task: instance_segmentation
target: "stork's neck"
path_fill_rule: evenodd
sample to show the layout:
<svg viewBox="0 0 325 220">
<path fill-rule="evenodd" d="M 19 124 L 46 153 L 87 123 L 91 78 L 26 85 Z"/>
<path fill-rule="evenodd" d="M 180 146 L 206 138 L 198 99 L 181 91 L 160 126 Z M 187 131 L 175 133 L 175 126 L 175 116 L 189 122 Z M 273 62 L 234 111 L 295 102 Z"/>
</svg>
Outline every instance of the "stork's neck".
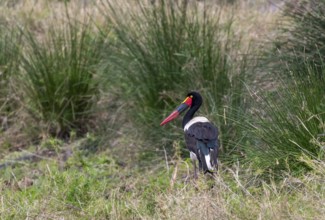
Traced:
<svg viewBox="0 0 325 220">
<path fill-rule="evenodd" d="M 201 104 L 202 103 L 197 103 L 199 104 L 193 105 L 192 106 L 187 112 L 183 118 L 182 124 L 183 130 L 185 126 L 191 119 L 192 119 L 196 111 L 200 108 Z"/>
</svg>

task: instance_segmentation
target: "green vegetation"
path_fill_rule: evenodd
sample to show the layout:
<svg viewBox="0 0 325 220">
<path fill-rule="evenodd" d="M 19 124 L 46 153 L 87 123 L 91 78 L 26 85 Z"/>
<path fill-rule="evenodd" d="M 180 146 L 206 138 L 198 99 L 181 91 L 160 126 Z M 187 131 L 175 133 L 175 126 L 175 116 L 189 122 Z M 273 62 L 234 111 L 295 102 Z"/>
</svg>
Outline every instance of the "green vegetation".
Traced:
<svg viewBox="0 0 325 220">
<path fill-rule="evenodd" d="M 87 128 L 85 121 L 89 120 L 91 114 L 91 110 L 96 100 L 96 96 L 98 93 L 98 86 L 94 75 L 96 71 L 96 66 L 99 62 L 100 51 L 99 48 L 99 40 L 91 32 L 89 24 L 79 24 L 69 20 L 68 23 L 60 26 L 50 26 L 46 36 L 39 40 L 37 36 L 31 31 L 22 30 L 26 44 L 26 49 L 22 59 L 21 66 L 25 74 L 22 76 L 21 83 L 25 91 L 25 101 L 29 110 L 37 119 L 42 121 L 50 134 L 62 137 L 68 136 L 72 128 L 82 132 Z"/>
<path fill-rule="evenodd" d="M 325 52 L 325 39 L 323 33 L 325 30 L 324 24 L 325 20 L 325 2 L 321 0 L 313 0 L 309 1 L 300 0 L 296 1 L 288 1 L 283 9 L 284 18 L 280 33 L 275 42 L 276 55 L 274 58 L 277 58 L 277 64 L 281 63 L 284 65 L 276 65 L 275 70 L 280 66 L 280 70 L 290 65 L 290 69 L 297 73 L 304 75 L 304 72 L 308 72 L 311 67 L 315 69 L 319 68 L 322 69 Z M 311 66 L 308 65 L 304 71 L 299 71 L 304 68 L 306 63 L 313 65 Z M 272 59 L 272 63 L 276 62 Z"/>
<path fill-rule="evenodd" d="M 305 1 L 300 0 L 282 5 L 280 10 L 271 9 L 267 1 L 220 1 L 219 5 L 213 1 L 177 1 L 167 0 L 145 1 L 54 1 L 44 0 L 32 4 L 21 1 L 0 1 L 0 215 L 2 219 L 253 219 L 321 219 L 324 215 L 325 191 L 323 182 L 325 176 L 324 139 L 325 135 L 324 92 L 325 84 L 323 55 L 325 5 L 322 0 Z M 213 177 L 201 175 L 197 180 L 192 178 L 192 165 L 185 148 L 179 120 L 165 127 L 159 127 L 161 121 L 184 97 L 189 90 L 198 90 L 205 99 L 199 113 L 207 116 L 219 127 L 221 145 L 219 173 Z M 270 41 L 263 36 L 275 36 Z"/>
<path fill-rule="evenodd" d="M 147 124 L 145 134 L 147 138 L 155 142 L 163 136 L 167 141 L 175 138 L 174 133 L 157 127 L 161 119 L 158 115 L 166 109 L 166 115 L 182 99 L 186 91 L 195 90 L 200 91 L 205 98 L 205 114 L 210 113 L 217 123 L 221 121 L 216 115 L 222 115 L 225 105 L 230 109 L 239 105 L 241 96 L 243 74 L 245 70 L 246 60 L 238 54 L 241 49 L 240 44 L 240 36 L 236 36 L 232 25 L 234 21 L 232 14 L 227 14 L 214 4 L 208 4 L 204 5 L 197 3 L 185 1 L 178 1 L 160 0 L 153 4 L 129 3 L 110 3 L 102 10 L 109 25 L 113 24 L 113 30 L 116 35 L 117 42 L 113 50 L 114 55 L 109 51 L 106 66 L 115 66 L 114 71 L 107 71 L 112 74 L 110 81 L 122 87 L 122 96 L 126 102 L 132 101 L 132 106 L 130 113 L 137 125 Z M 225 135 L 224 141 L 235 137 L 231 135 Z M 230 126 L 222 126 L 222 130 L 227 130 Z M 116 72 L 121 73 L 118 78 Z M 228 149 L 225 143 L 224 150 Z M 184 91 L 181 95 L 178 91 Z M 110 59 L 113 55 L 114 59 Z"/>
<path fill-rule="evenodd" d="M 230 87 L 229 82 L 231 64 L 227 56 L 231 51 L 230 45 L 234 43 L 232 37 L 232 18 L 223 18 L 227 21 L 221 21 L 221 12 L 218 8 L 205 6 L 201 12 L 198 4 L 191 4 L 186 1 L 175 2 L 163 0 L 158 0 L 157 4 L 143 5 L 138 2 L 136 5 L 124 4 L 119 8 L 112 4 L 105 10 L 108 24 L 113 23 L 117 39 L 122 43 L 117 45 L 119 58 L 116 63 L 124 68 L 120 70 L 124 81 L 127 87 L 123 89 L 132 95 L 139 105 L 145 106 L 151 110 L 160 110 L 168 104 L 175 104 L 171 97 L 176 91 L 194 89 L 201 90 L 206 87 L 215 96 L 217 104 L 221 104 L 222 97 Z M 162 92 L 167 94 L 159 101 Z M 122 13 L 127 8 L 127 12 Z M 133 20 L 125 19 L 127 17 Z"/>
<path fill-rule="evenodd" d="M 0 120 L 3 116 L 7 122 L 9 116 L 15 111 L 15 101 L 12 94 L 13 90 L 11 83 L 11 79 L 17 75 L 18 69 L 18 62 L 20 54 L 20 50 L 19 45 L 20 39 L 19 34 L 17 34 L 15 30 L 11 29 L 5 25 L 0 25 L 0 52 L 1 50 L 0 57 Z M 1 128 L 0 126 L 0 131 L 8 126 L 5 122 Z"/>
<path fill-rule="evenodd" d="M 247 129 L 251 131 L 249 145 L 254 147 L 245 147 L 249 160 L 254 161 L 260 170 L 278 174 L 288 169 L 294 174 L 303 173 L 310 169 L 309 165 L 302 161 L 300 157 L 307 156 L 313 159 L 323 161 L 324 157 L 323 139 L 324 133 L 324 112 L 323 108 L 325 103 L 324 94 L 324 67 L 323 59 L 325 55 L 324 46 L 325 39 L 323 35 L 325 20 L 324 14 L 325 6 L 324 1 L 314 0 L 316 1 L 300 1 L 286 2 L 281 11 L 283 18 L 280 28 L 280 32 L 273 42 L 275 46 L 276 51 L 271 50 L 267 51 L 269 56 L 263 57 L 263 65 L 268 64 L 264 71 L 269 71 L 274 80 L 269 79 L 276 88 L 252 97 L 256 103 L 253 108 L 255 115 Z M 259 71 L 263 71 L 264 67 L 259 67 Z"/>
<path fill-rule="evenodd" d="M 307 156 L 312 159 L 321 161 L 324 160 L 324 151 L 323 147 L 324 135 L 324 123 L 325 119 L 324 108 L 325 103 L 324 94 L 324 88 L 325 84 L 324 77 L 318 77 L 324 74 L 324 69 L 319 72 L 306 64 L 304 70 L 308 70 L 308 72 L 299 73 L 295 72 L 291 73 L 289 77 L 286 77 L 286 81 L 280 81 L 275 92 L 260 94 L 258 97 L 253 95 L 252 99 L 256 101 L 256 107 L 255 116 L 247 127 L 251 140 L 257 143 L 252 146 L 252 142 L 244 148 L 248 155 L 247 159 L 253 161 L 259 169 L 266 171 L 277 172 L 277 174 L 282 171 L 287 169 L 291 170 L 292 174 L 299 173 L 303 173 L 310 169 L 309 165 L 300 159 L 303 156 Z M 302 79 L 301 74 L 305 75 Z"/>
</svg>

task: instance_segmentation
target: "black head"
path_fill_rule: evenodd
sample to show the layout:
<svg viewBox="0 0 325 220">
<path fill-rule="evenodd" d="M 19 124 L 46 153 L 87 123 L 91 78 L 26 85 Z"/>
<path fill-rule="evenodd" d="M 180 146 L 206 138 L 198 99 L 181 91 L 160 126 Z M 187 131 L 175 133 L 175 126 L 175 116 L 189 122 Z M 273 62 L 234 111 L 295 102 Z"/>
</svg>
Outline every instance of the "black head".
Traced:
<svg viewBox="0 0 325 220">
<path fill-rule="evenodd" d="M 201 105 L 203 101 L 202 97 L 199 93 L 195 91 L 192 91 L 188 93 L 187 96 L 188 97 L 192 97 L 192 106 L 201 106 Z"/>
</svg>

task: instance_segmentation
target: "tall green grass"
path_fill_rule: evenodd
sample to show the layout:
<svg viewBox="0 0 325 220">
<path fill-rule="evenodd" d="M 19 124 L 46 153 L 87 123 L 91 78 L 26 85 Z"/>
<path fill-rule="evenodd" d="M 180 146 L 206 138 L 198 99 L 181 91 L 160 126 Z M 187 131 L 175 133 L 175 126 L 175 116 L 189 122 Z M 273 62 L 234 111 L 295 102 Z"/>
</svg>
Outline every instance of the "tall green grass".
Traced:
<svg viewBox="0 0 325 220">
<path fill-rule="evenodd" d="M 5 25 L 0 25 L 0 130 L 3 129 L 1 125 L 3 121 L 8 119 L 2 119 L 2 117 L 6 118 L 15 111 L 15 102 L 13 99 L 12 79 L 15 76 L 17 76 L 18 70 L 18 65 L 20 54 L 20 37 L 18 32 L 14 28 L 10 28 Z"/>
<path fill-rule="evenodd" d="M 178 130 L 164 129 L 159 128 L 160 122 L 166 114 L 178 105 L 189 91 L 196 90 L 202 93 L 205 98 L 205 104 L 207 108 L 202 108 L 206 112 L 212 110 L 216 116 L 224 104 L 224 100 L 232 86 L 231 80 L 234 74 L 235 66 L 231 57 L 239 47 L 239 41 L 233 34 L 232 25 L 233 19 L 231 15 L 223 13 L 216 5 L 203 2 L 159 0 L 154 3 L 145 3 L 141 0 L 130 3 L 108 2 L 103 12 L 107 19 L 107 23 L 112 25 L 116 39 L 116 52 L 110 61 L 113 66 L 122 67 L 115 70 L 121 75 L 118 77 L 117 73 L 112 76 L 121 86 L 125 100 L 132 103 L 130 110 L 141 129 L 152 141 L 162 143 L 161 139 L 169 141 L 173 138 L 180 138 Z M 177 126 L 179 129 L 181 123 L 177 122 Z"/>
<path fill-rule="evenodd" d="M 309 62 L 314 63 L 313 68 L 322 68 L 323 62 L 325 55 L 325 37 L 324 33 L 325 29 L 325 2 L 322 0 L 313 0 L 309 1 L 301 0 L 296 0 L 294 1 L 287 1 L 283 9 L 283 21 L 280 25 L 280 33 L 275 40 L 275 53 L 272 53 L 270 60 L 276 63 L 274 70 L 276 70 L 280 67 L 279 71 L 281 72 L 281 68 L 289 65 L 291 70 L 297 70 L 296 73 L 302 73 L 298 70 L 305 67 L 304 63 Z M 304 71 L 308 72 L 308 68 Z"/>
<path fill-rule="evenodd" d="M 323 60 L 325 55 L 324 45 L 325 41 L 324 30 L 325 19 L 324 15 L 325 9 L 325 2 L 321 0 L 306 1 L 302 0 L 287 1 L 283 9 L 282 23 L 279 24 L 280 34 L 272 41 L 275 45 L 275 50 L 267 53 L 271 56 L 266 57 L 266 62 L 271 68 L 264 64 L 258 69 L 268 80 L 269 85 L 260 85 L 259 92 L 253 91 L 251 102 L 257 104 L 251 110 L 253 119 L 244 124 L 248 132 L 248 138 L 244 144 L 246 159 L 256 165 L 257 171 L 261 173 L 273 172 L 277 175 L 284 171 L 289 171 L 294 174 L 302 173 L 311 169 L 309 165 L 300 159 L 304 156 L 317 160 L 324 160 L 323 136 L 324 132 L 324 85 L 324 64 Z"/>
<path fill-rule="evenodd" d="M 252 98 L 257 104 L 254 111 L 253 120 L 245 124 L 249 133 L 250 141 L 244 148 L 247 155 L 246 159 L 256 165 L 257 171 L 263 173 L 273 172 L 278 174 L 284 171 L 289 171 L 293 174 L 302 173 L 311 169 L 311 167 L 301 159 L 305 156 L 313 160 L 320 161 L 324 160 L 325 110 L 324 112 L 325 100 L 324 95 L 325 89 L 324 66 L 317 70 L 310 64 L 305 63 L 305 67 L 299 72 L 293 72 L 288 70 L 288 73 L 283 73 L 277 88 L 274 92 L 264 92 L 257 96 L 253 95 Z M 283 75 L 289 75 L 289 77 L 283 77 Z"/>
<path fill-rule="evenodd" d="M 43 36 L 37 36 L 33 31 L 26 29 L 22 30 L 26 46 L 21 65 L 24 72 L 21 83 L 25 91 L 25 98 L 26 104 L 32 116 L 41 121 L 41 124 L 46 127 L 46 132 L 52 135 L 63 137 L 67 137 L 73 128 L 78 133 L 87 131 L 87 123 L 92 114 L 92 109 L 96 102 L 98 94 L 98 83 L 96 79 L 96 66 L 99 62 L 100 50 L 99 38 L 93 32 L 89 23 L 82 24 L 72 21 L 68 16 L 68 20 L 60 26 L 53 26 L 48 28 L 48 32 Z"/>
</svg>

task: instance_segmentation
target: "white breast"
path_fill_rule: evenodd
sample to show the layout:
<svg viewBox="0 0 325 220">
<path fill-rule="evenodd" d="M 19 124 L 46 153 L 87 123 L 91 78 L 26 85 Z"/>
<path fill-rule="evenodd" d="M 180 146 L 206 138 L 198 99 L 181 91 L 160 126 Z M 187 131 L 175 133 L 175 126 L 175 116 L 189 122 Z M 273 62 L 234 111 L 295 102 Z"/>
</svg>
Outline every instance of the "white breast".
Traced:
<svg viewBox="0 0 325 220">
<path fill-rule="evenodd" d="M 208 122 L 210 121 L 206 118 L 201 116 L 197 117 L 192 118 L 186 125 L 185 124 L 184 131 L 185 131 L 189 129 L 194 123 L 201 122 Z"/>
</svg>

